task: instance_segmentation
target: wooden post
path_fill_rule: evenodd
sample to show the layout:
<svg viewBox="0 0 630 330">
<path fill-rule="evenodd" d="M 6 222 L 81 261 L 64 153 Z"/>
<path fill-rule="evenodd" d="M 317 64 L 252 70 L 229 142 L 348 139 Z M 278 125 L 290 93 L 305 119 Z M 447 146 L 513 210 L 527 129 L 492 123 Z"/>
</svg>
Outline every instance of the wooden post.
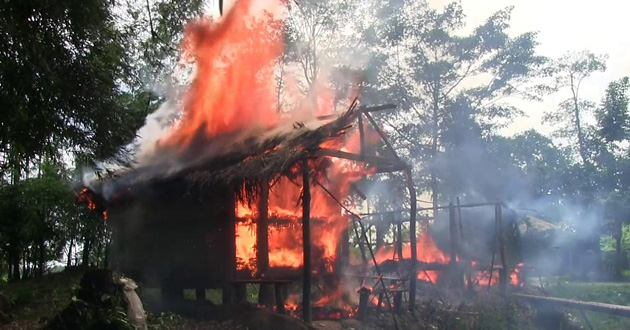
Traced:
<svg viewBox="0 0 630 330">
<path fill-rule="evenodd" d="M 267 272 L 269 263 L 268 255 L 269 251 L 268 242 L 268 227 L 269 223 L 268 218 L 269 185 L 266 179 L 260 183 L 260 190 L 258 207 L 257 232 L 257 240 L 256 245 L 257 249 L 256 253 L 257 263 L 257 272 L 259 277 L 264 275 Z"/>
<path fill-rule="evenodd" d="M 303 290 L 303 321 L 308 324 L 312 323 L 311 306 L 311 277 L 312 275 L 310 233 L 310 203 L 311 199 L 308 158 L 306 156 L 302 162 L 303 186 L 302 202 L 303 220 Z"/>
<path fill-rule="evenodd" d="M 368 313 L 368 305 L 369 299 L 371 292 L 371 290 L 365 287 L 361 287 L 358 291 L 360 298 L 359 302 L 358 319 L 362 321 L 362 322 L 366 320 Z"/>
<path fill-rule="evenodd" d="M 283 287 L 287 285 L 285 284 L 276 283 L 274 288 L 276 305 L 277 311 L 280 314 L 286 314 L 284 304 L 285 299 Z"/>
<path fill-rule="evenodd" d="M 502 206 L 498 202 L 495 207 L 495 213 L 497 224 L 497 233 L 499 246 L 499 250 L 501 261 L 500 280 L 501 290 L 503 294 L 507 294 L 507 288 L 509 281 L 509 266 L 507 261 L 507 257 L 505 239 L 505 235 L 503 227 Z"/>
<path fill-rule="evenodd" d="M 467 286 L 468 290 L 472 292 L 473 290 L 472 275 L 472 271 L 470 266 L 471 264 L 469 258 L 462 258 L 465 256 L 460 256 L 465 263 L 466 264 L 465 269 L 465 274 Z M 460 237 L 460 244 L 464 244 L 464 239 L 461 208 L 460 198 L 458 196 L 456 200 L 457 204 L 456 206 L 457 208 L 457 218 L 459 227 Z M 461 245 L 459 246 L 460 252 L 463 250 Z"/>
<path fill-rule="evenodd" d="M 457 261 L 458 237 L 457 225 L 456 220 L 455 209 L 452 200 L 449 204 L 449 230 L 450 252 L 450 262 L 451 266 L 455 265 Z"/>
<path fill-rule="evenodd" d="M 269 185 L 266 179 L 260 182 L 260 190 L 258 208 L 257 235 L 257 241 L 256 245 L 257 249 L 256 253 L 257 263 L 257 275 L 259 278 L 263 278 L 268 270 L 269 262 L 268 228 L 269 224 L 268 215 Z M 273 304 L 272 287 L 270 284 L 265 284 L 261 283 L 258 298 L 258 303 L 267 307 L 268 308 L 272 308 Z"/>
<path fill-rule="evenodd" d="M 236 266 L 236 196 L 233 190 L 229 189 L 229 197 L 229 222 L 227 226 L 227 241 L 226 247 L 227 255 L 225 277 L 226 280 L 223 285 L 222 292 L 222 303 L 227 304 L 233 302 L 234 287 L 231 283 L 235 276 Z"/>
<path fill-rule="evenodd" d="M 453 287 L 461 287 L 462 283 L 463 275 L 461 268 L 458 265 L 457 259 L 459 252 L 459 238 L 457 218 L 456 210 L 454 205 L 451 200 L 449 203 L 449 222 L 450 256 L 450 270 L 451 276 L 449 277 L 451 280 L 450 282 Z"/>
<path fill-rule="evenodd" d="M 417 205 L 416 192 L 413 182 L 411 170 L 408 166 L 405 170 L 405 174 L 407 182 L 410 198 L 410 237 L 411 259 L 411 268 L 409 300 L 409 309 L 414 312 L 415 308 L 416 288 L 417 280 L 416 281 L 417 274 L 417 267 L 418 259 L 417 261 L 416 235 L 417 237 L 416 228 Z"/>
<path fill-rule="evenodd" d="M 196 288 L 195 291 L 195 297 L 197 301 L 205 301 L 206 299 L 206 293 L 204 288 Z"/>
<path fill-rule="evenodd" d="M 397 224 L 397 248 L 396 246 L 398 253 L 398 260 L 401 261 L 403 260 L 403 244 L 402 225 L 402 221 L 397 221 L 396 226 Z"/>
</svg>

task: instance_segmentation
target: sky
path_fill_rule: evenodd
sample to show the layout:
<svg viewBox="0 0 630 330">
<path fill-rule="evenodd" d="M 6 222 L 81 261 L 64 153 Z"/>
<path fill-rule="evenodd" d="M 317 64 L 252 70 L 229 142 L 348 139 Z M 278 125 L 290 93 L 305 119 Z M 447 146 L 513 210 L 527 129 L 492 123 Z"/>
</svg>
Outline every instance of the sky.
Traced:
<svg viewBox="0 0 630 330">
<path fill-rule="evenodd" d="M 509 6 L 514 6 L 512 16 L 510 32 L 513 36 L 521 33 L 533 31 L 538 33 L 538 54 L 552 58 L 558 58 L 568 51 L 588 50 L 596 54 L 609 55 L 606 72 L 594 74 L 584 82 L 580 92 L 582 98 L 599 103 L 609 82 L 630 75 L 630 33 L 628 27 L 630 8 L 630 1 L 623 0 L 460 0 L 466 15 L 466 29 L 471 30 L 485 21 L 492 13 Z M 525 112 L 526 116 L 515 120 L 513 124 L 501 132 L 506 135 L 512 135 L 533 128 L 544 134 L 549 134 L 554 128 L 541 122 L 544 112 L 554 110 L 560 102 L 568 97 L 568 90 L 544 97 L 544 102 L 534 102 L 519 100 L 511 102 Z M 440 9 L 454 0 L 427 0 L 430 6 Z M 217 0 L 211 0 L 208 5 L 216 12 Z M 226 6 L 230 6 L 234 0 L 225 0 Z"/>
<path fill-rule="evenodd" d="M 607 62 L 607 71 L 603 73 L 596 73 L 584 83 L 581 94 L 585 98 L 596 102 L 600 101 L 609 82 L 630 75 L 630 35 L 628 27 L 628 13 L 630 13 L 630 1 L 620 0 L 461 0 L 466 18 L 467 29 L 471 29 L 480 24 L 494 12 L 508 6 L 514 6 L 510 31 L 512 35 L 530 31 L 538 32 L 538 54 L 554 58 L 559 57 L 568 51 L 578 51 L 587 49 L 596 54 L 606 54 L 610 57 Z M 544 133 L 549 133 L 553 128 L 541 123 L 543 113 L 556 108 L 558 103 L 568 97 L 567 91 L 546 97 L 543 102 L 534 102 L 516 101 L 515 105 L 519 106 L 526 113 L 528 117 L 517 119 L 503 134 L 514 134 L 532 128 L 536 129 Z M 444 0 L 429 0 L 429 4 L 435 8 L 440 8 L 452 1 Z"/>
</svg>

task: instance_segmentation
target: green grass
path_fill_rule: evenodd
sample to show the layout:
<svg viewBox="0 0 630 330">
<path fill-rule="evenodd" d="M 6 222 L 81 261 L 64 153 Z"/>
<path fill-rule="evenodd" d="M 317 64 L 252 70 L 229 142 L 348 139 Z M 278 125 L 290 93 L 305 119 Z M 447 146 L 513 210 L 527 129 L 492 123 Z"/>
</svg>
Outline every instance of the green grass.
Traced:
<svg viewBox="0 0 630 330">
<path fill-rule="evenodd" d="M 562 278 L 554 278 L 552 279 L 543 279 L 545 290 L 550 296 L 563 298 L 605 303 L 630 306 L 630 283 L 604 282 L 593 283 L 575 282 L 571 282 Z M 615 316 L 603 313 L 590 312 L 585 311 L 586 316 L 592 324 L 594 329 L 626 330 L 630 330 L 630 318 Z M 577 310 L 570 310 L 571 313 L 581 318 L 581 313 Z"/>
<path fill-rule="evenodd" d="M 84 271 L 77 269 L 73 269 L 68 271 L 47 275 L 41 278 L 27 279 L 12 283 L 1 283 L 0 290 L 13 302 L 13 307 L 9 312 L 10 321 L 4 324 L 0 324 L 0 329 L 22 329 L 39 328 L 44 320 L 51 317 L 67 306 L 79 284 Z"/>
</svg>

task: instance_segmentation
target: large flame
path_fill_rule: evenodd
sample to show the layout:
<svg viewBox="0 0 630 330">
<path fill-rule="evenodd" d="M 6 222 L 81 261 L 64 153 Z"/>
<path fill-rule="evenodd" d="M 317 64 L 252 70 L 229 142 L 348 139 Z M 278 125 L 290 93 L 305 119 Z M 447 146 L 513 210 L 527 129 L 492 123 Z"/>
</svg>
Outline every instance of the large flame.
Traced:
<svg viewBox="0 0 630 330">
<path fill-rule="evenodd" d="M 419 261 L 427 263 L 433 263 L 446 264 L 450 262 L 450 256 L 439 249 L 431 236 L 427 233 L 424 233 L 418 236 L 416 246 L 417 257 Z M 393 259 L 394 250 L 390 247 L 382 246 L 375 255 L 377 262 L 380 263 L 389 259 Z M 428 281 L 435 283 L 439 276 L 439 272 L 433 271 L 426 271 L 420 270 L 417 275 L 417 279 Z M 405 244 L 402 249 L 403 258 L 407 259 L 411 258 L 411 247 L 409 244 Z"/>
<path fill-rule="evenodd" d="M 303 257 L 302 246 L 302 207 L 299 199 L 302 193 L 302 187 L 301 182 L 295 182 L 286 177 L 281 177 L 270 189 L 268 203 L 268 216 L 271 223 L 283 223 L 279 225 L 270 225 L 268 230 L 269 252 L 269 267 L 282 267 L 297 268 L 302 266 Z M 321 187 L 314 185 L 311 190 L 312 245 L 316 264 L 325 265 L 327 270 L 331 271 L 336 258 L 340 239 L 343 231 L 347 229 L 348 223 L 347 216 L 343 214 L 341 206 Z M 237 269 L 248 269 L 255 273 L 256 243 L 256 220 L 258 216 L 257 204 L 249 205 L 243 202 L 238 202 L 236 209 L 237 217 L 242 220 L 236 224 L 237 239 Z M 318 179 L 318 183 L 323 185 L 327 190 L 339 199 L 344 200 L 349 194 L 350 184 L 359 180 L 365 175 L 372 173 L 357 163 L 343 159 L 333 158 L 325 176 Z M 340 149 L 352 152 L 358 147 L 356 134 L 352 134 L 346 140 L 338 139 L 337 143 L 345 146 Z M 327 141 L 327 146 L 332 146 L 333 142 Z"/>
<path fill-rule="evenodd" d="M 187 145 L 198 136 L 210 137 L 235 131 L 243 128 L 268 127 L 278 122 L 276 87 L 274 76 L 274 64 L 283 52 L 282 23 L 278 16 L 283 10 L 272 10 L 282 5 L 277 1 L 265 1 L 266 10 L 271 8 L 273 14 L 254 5 L 257 2 L 250 0 L 239 0 L 229 12 L 218 23 L 208 18 L 192 22 L 186 27 L 183 45 L 184 55 L 195 64 L 196 75 L 185 96 L 182 117 L 162 143 L 166 145 L 181 147 Z"/>
</svg>

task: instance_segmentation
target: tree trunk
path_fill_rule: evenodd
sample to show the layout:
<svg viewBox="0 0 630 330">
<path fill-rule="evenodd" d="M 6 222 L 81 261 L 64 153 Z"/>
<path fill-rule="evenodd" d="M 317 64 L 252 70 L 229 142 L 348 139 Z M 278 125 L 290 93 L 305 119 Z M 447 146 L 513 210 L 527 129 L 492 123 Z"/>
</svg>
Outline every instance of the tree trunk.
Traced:
<svg viewBox="0 0 630 330">
<path fill-rule="evenodd" d="M 74 242 L 74 237 L 71 237 L 71 239 L 69 245 L 67 257 L 67 268 L 70 268 L 72 265 L 71 260 L 72 262 L 72 253 Z"/>
<path fill-rule="evenodd" d="M 104 249 L 104 253 L 103 268 L 108 268 L 110 267 L 109 262 L 109 254 L 111 243 L 111 242 L 109 239 L 106 244 Z"/>
<path fill-rule="evenodd" d="M 87 268 L 89 265 L 89 261 L 91 246 L 92 243 L 90 239 L 86 239 L 84 245 L 84 247 L 82 255 L 82 268 Z"/>
<path fill-rule="evenodd" d="M 38 260 L 37 271 L 36 275 L 38 276 L 42 276 L 44 272 L 45 264 L 45 244 L 43 240 L 41 240 L 38 245 L 39 250 L 38 251 Z"/>
<path fill-rule="evenodd" d="M 11 253 L 8 253 L 7 256 L 7 260 L 6 260 L 8 267 L 8 280 L 11 281 L 12 281 L 13 271 L 12 257 Z"/>
<path fill-rule="evenodd" d="M 439 140 L 439 93 L 440 87 L 437 81 L 432 94 L 433 107 L 432 116 L 432 141 L 431 156 L 430 177 L 430 181 L 432 197 L 433 217 L 436 218 L 437 216 L 439 204 L 438 197 L 438 183 L 436 170 L 436 166 L 435 166 L 437 159 Z"/>
<path fill-rule="evenodd" d="M 618 280 L 622 278 L 623 264 L 624 264 L 622 246 L 622 235 L 623 223 L 620 221 L 616 221 L 615 226 L 615 237 L 616 245 L 615 272 L 615 276 Z"/>
<path fill-rule="evenodd" d="M 24 251 L 24 256 L 22 259 L 22 279 L 24 279 L 28 277 L 27 266 L 28 255 L 27 251 Z"/>
<path fill-rule="evenodd" d="M 588 165 L 588 159 L 587 159 L 585 143 L 581 125 L 580 113 L 579 104 L 579 100 L 576 88 L 572 74 L 570 78 L 571 80 L 571 89 L 573 97 L 574 109 L 574 117 L 576 128 L 578 140 L 578 151 L 583 165 Z"/>
<path fill-rule="evenodd" d="M 12 280 L 16 281 L 20 279 L 20 255 L 19 251 L 15 250 L 13 252 L 12 264 L 13 269 L 13 273 Z"/>
</svg>

